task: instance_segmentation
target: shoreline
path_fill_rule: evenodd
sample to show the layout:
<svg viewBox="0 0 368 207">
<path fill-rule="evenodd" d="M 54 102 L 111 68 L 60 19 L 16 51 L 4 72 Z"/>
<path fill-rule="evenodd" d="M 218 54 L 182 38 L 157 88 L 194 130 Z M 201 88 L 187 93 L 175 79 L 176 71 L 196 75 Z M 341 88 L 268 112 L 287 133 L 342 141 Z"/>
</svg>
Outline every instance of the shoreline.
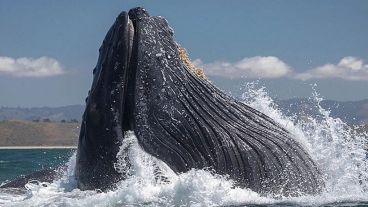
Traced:
<svg viewBox="0 0 368 207">
<path fill-rule="evenodd" d="M 8 149 L 77 149 L 77 146 L 0 146 L 0 150 L 5 149 L 5 150 Z"/>
</svg>

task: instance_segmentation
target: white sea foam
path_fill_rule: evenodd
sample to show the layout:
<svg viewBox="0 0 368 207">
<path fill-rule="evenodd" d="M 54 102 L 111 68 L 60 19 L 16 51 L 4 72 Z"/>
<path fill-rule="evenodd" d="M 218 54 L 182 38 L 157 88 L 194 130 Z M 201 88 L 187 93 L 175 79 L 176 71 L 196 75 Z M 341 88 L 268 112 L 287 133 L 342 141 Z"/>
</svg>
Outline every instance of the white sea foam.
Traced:
<svg viewBox="0 0 368 207">
<path fill-rule="evenodd" d="M 144 152 L 140 147 L 135 136 L 132 132 L 127 133 L 120 151 L 117 156 L 119 161 L 115 166 L 117 170 L 129 175 L 127 179 L 119 183 L 116 190 L 106 192 L 86 191 L 77 190 L 74 177 L 75 155 L 72 156 L 68 164 L 68 169 L 62 178 L 46 186 L 31 184 L 27 184 L 27 193 L 0 192 L 0 206 L 7 206 L 143 206 L 215 206 L 256 204 L 269 205 L 320 205 L 332 203 L 350 202 L 354 203 L 363 202 L 368 202 L 368 182 L 366 153 L 364 149 L 365 137 L 356 133 L 339 119 L 335 119 L 329 116 L 329 112 L 319 106 L 321 99 L 317 92 L 311 96 L 319 110 L 320 116 L 317 118 L 307 117 L 298 120 L 293 117 L 287 117 L 282 114 L 273 101 L 267 94 L 265 88 L 258 88 L 253 84 L 248 84 L 243 96 L 244 102 L 268 115 L 290 131 L 318 163 L 325 179 L 325 189 L 320 195 L 291 198 L 282 198 L 276 199 L 269 197 L 263 197 L 251 190 L 234 187 L 233 183 L 225 177 L 216 175 L 203 170 L 192 170 L 177 176 L 166 164 Z M 155 179 L 158 170 L 163 179 Z M 125 160 L 129 159 L 131 165 L 127 166 Z"/>
<path fill-rule="evenodd" d="M 368 201 L 368 166 L 367 153 L 366 149 L 368 136 L 367 134 L 360 134 L 355 131 L 340 119 L 331 117 L 329 111 L 322 108 L 320 104 L 322 99 L 313 86 L 313 93 L 310 98 L 318 109 L 319 116 L 314 118 L 306 116 L 301 119 L 296 119 L 296 117 L 287 117 L 280 112 L 274 102 L 268 95 L 264 87 L 257 88 L 257 84 L 251 83 L 246 85 L 246 92 L 242 97 L 247 104 L 271 117 L 292 133 L 297 140 L 302 144 L 319 166 L 322 172 L 325 183 L 324 191 L 319 196 L 308 196 L 296 198 L 285 198 L 284 201 L 312 205 L 319 205 L 336 202 L 364 202 Z"/>
</svg>

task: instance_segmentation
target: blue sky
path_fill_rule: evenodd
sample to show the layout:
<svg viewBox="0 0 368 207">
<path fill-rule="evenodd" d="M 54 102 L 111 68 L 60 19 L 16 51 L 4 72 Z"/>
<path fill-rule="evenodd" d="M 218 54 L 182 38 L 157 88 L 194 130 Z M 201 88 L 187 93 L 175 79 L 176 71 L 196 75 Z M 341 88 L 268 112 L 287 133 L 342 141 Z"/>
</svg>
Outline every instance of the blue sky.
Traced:
<svg viewBox="0 0 368 207">
<path fill-rule="evenodd" d="M 29 1 L 14 1 L 0 0 L 0 106 L 58 106 L 83 103 L 92 79 L 92 70 L 96 63 L 98 55 L 98 49 L 108 29 L 121 11 L 137 6 L 143 6 L 153 15 L 159 15 L 168 19 L 170 25 L 174 28 L 176 40 L 189 51 L 192 60 L 212 78 L 217 86 L 226 90 L 231 90 L 236 94 L 240 85 L 245 82 L 259 79 L 261 84 L 265 85 L 273 96 L 280 98 L 303 97 L 311 96 L 310 84 L 317 83 L 317 89 L 326 99 L 345 100 L 368 99 L 368 1 L 158 1 L 43 1 L 39 0 Z"/>
</svg>

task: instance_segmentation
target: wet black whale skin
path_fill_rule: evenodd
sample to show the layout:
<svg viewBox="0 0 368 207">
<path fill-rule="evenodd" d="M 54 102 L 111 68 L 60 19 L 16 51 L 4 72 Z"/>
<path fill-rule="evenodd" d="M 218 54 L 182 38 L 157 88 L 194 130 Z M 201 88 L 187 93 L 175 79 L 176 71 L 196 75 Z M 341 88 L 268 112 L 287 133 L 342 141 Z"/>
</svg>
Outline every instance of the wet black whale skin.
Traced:
<svg viewBox="0 0 368 207">
<path fill-rule="evenodd" d="M 33 172 L 29 174 L 24 176 L 20 176 L 10 182 L 7 183 L 1 186 L 0 187 L 1 188 L 20 188 L 24 189 L 26 184 L 30 182 L 44 182 L 51 183 L 53 180 L 61 178 L 62 176 L 63 171 L 65 171 L 67 167 L 66 166 L 62 166 L 56 169 L 45 169 Z"/>
<path fill-rule="evenodd" d="M 150 16 L 143 8 L 137 8 L 121 13 L 109 31 L 100 49 L 99 60 L 95 69 L 93 85 L 88 97 L 82 124 L 77 155 L 76 174 L 78 185 L 81 189 L 109 189 L 118 181 L 126 177 L 115 170 L 114 165 L 119 147 L 127 130 L 133 130 L 140 145 L 145 151 L 163 161 L 176 173 L 182 173 L 193 169 L 208 169 L 220 175 L 226 175 L 239 186 L 249 188 L 262 194 L 294 195 L 319 193 L 322 185 L 320 172 L 312 159 L 290 133 L 270 118 L 254 109 L 226 95 L 209 82 L 198 77 L 191 72 L 179 57 L 178 46 L 173 38 L 173 32 L 164 18 Z M 133 38 L 132 45 L 128 38 Z"/>
</svg>

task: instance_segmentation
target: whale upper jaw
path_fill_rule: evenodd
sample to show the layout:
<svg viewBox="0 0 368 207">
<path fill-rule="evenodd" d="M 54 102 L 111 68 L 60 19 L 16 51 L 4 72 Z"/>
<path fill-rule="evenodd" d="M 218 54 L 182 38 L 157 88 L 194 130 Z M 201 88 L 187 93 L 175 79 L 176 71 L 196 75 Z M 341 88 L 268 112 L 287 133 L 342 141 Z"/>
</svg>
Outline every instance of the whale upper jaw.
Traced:
<svg viewBox="0 0 368 207">
<path fill-rule="evenodd" d="M 134 98 L 135 74 L 137 60 L 136 55 L 136 39 L 134 31 L 134 24 L 128 13 L 124 11 L 117 17 L 115 22 L 108 32 L 99 50 L 100 53 L 97 64 L 93 72 L 94 76 L 92 86 L 86 99 L 86 108 L 83 116 L 77 154 L 77 163 L 75 172 L 79 188 L 84 189 L 107 189 L 111 187 L 118 181 L 124 178 L 121 174 L 117 173 L 113 166 L 116 161 L 116 155 L 119 150 L 120 145 L 124 136 L 124 131 L 133 130 L 133 124 Z M 132 10 L 130 16 L 137 18 L 138 14 Z"/>
<path fill-rule="evenodd" d="M 226 95 L 208 82 L 198 77 L 190 71 L 180 58 L 177 45 L 173 38 L 173 33 L 166 20 L 161 17 L 152 17 L 143 9 L 137 8 L 120 14 L 106 36 L 101 48 L 98 62 L 94 71 L 94 80 L 87 101 L 78 146 L 76 166 L 76 178 L 80 189 L 109 189 L 126 176 L 115 171 L 114 165 L 117 161 L 116 157 L 126 130 L 133 130 L 140 145 L 146 152 L 163 161 L 176 173 L 186 172 L 192 169 L 209 169 L 221 175 L 226 175 L 241 187 L 246 187 L 262 194 L 274 194 L 289 195 L 314 194 L 320 192 L 323 185 L 318 167 L 300 144 L 296 142 L 286 130 L 269 117 Z"/>
</svg>

